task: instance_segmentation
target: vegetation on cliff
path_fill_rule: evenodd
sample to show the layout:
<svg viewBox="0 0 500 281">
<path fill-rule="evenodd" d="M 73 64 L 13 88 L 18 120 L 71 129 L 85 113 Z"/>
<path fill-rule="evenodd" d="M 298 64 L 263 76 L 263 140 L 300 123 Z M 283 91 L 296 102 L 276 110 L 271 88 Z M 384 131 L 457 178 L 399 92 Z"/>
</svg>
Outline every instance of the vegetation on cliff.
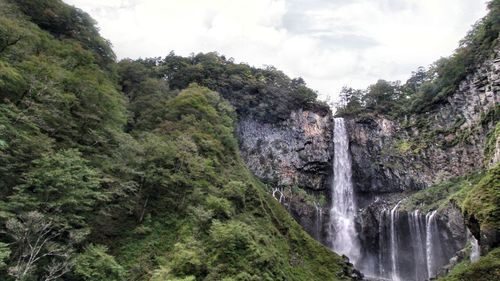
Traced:
<svg viewBox="0 0 500 281">
<path fill-rule="evenodd" d="M 341 99 L 337 105 L 337 116 L 358 116 L 364 114 L 384 114 L 393 118 L 398 118 L 414 114 L 420 114 L 428 112 L 445 102 L 447 98 L 457 90 L 460 83 L 462 81 L 487 59 L 495 55 L 494 49 L 499 45 L 498 36 L 500 32 L 500 0 L 493 0 L 488 3 L 489 13 L 474 25 L 455 51 L 453 55 L 447 58 L 442 58 L 438 60 L 428 68 L 419 67 L 403 85 L 399 81 L 393 82 L 381 80 L 370 86 L 365 90 L 359 90 L 346 87 L 341 91 Z"/>
<path fill-rule="evenodd" d="M 449 204 L 453 204 L 461 209 L 465 219 L 479 222 L 480 230 L 496 230 L 500 229 L 500 164 L 496 164 L 495 166 L 485 171 L 480 171 L 464 176 L 448 180 L 437 184 L 412 194 L 402 202 L 401 208 L 408 210 L 420 209 L 424 212 L 435 210 L 441 211 L 447 208 Z"/>
<path fill-rule="evenodd" d="M 485 256 L 480 258 L 480 260 L 472 264 L 470 261 L 464 261 L 456 266 L 448 275 L 448 276 L 438 279 L 438 281 L 467 281 L 471 280 L 478 281 L 483 281 L 500 280 L 500 248 L 497 248 L 489 253 Z"/>
<path fill-rule="evenodd" d="M 216 53 L 198 54 L 187 57 L 177 56 L 172 52 L 164 58 L 153 58 L 134 61 L 121 61 L 122 66 L 134 69 L 127 72 L 129 80 L 140 79 L 139 75 L 146 75 L 151 79 L 161 79 L 173 90 L 185 89 L 190 83 L 196 83 L 219 93 L 234 106 L 239 116 L 251 116 L 259 120 L 271 123 L 289 118 L 290 111 L 301 108 L 313 108 L 325 111 L 329 110 L 327 105 L 316 100 L 317 94 L 307 86 L 302 78 L 291 79 L 282 72 L 270 66 L 265 69 L 254 68 L 243 63 L 235 63 L 232 58 L 227 58 Z M 124 92 L 128 92 L 126 86 Z"/>
<path fill-rule="evenodd" d="M 315 93 L 306 87 L 302 79 L 291 79 L 273 68 L 263 70 L 236 63 L 215 54 L 201 54 L 187 58 L 171 55 L 163 59 L 115 62 L 109 43 L 99 36 L 93 21 L 88 15 L 57 0 L 27 1 L 0 0 L 0 219 L 0 280 L 345 280 L 350 279 L 351 269 L 344 260 L 313 240 L 266 191 L 266 187 L 251 175 L 240 158 L 233 127 L 238 114 L 248 114 L 270 121 L 286 117 L 291 110 L 304 104 L 315 106 Z"/>
<path fill-rule="evenodd" d="M 500 25 L 500 1 L 494 0 L 488 3 L 489 13 L 474 25 L 452 56 L 438 60 L 427 69 L 421 67 L 404 83 L 379 80 L 365 90 L 343 88 L 336 115 L 355 119 L 357 124 L 368 124 L 382 120 L 394 125 L 394 131 L 373 134 L 380 137 L 380 144 L 372 145 L 380 149 L 380 168 L 377 172 L 404 177 L 410 173 L 418 181 L 415 171 L 425 173 L 433 168 L 436 177 L 427 181 L 436 183 L 410 195 L 402 201 L 400 208 L 407 211 L 419 209 L 425 212 L 437 210 L 444 214 L 452 206 L 460 209 L 467 225 L 479 241 L 485 251 L 492 249 L 491 253 L 476 264 L 462 263 L 445 280 L 498 280 L 498 254 L 500 223 L 500 165 L 494 162 L 499 133 L 500 113 L 498 103 L 496 65 L 498 60 Z M 408 163 L 410 172 L 406 172 L 407 167 L 402 167 L 399 163 Z M 451 162 L 461 159 L 470 160 L 465 163 Z M 492 78 L 479 75 L 486 71 Z M 384 130 L 383 125 L 377 124 L 376 128 Z M 441 170 L 447 163 L 451 168 Z M 471 160 L 474 153 L 478 160 Z M 438 183 L 438 178 L 447 180 Z M 472 95 L 468 101 L 468 92 Z"/>
</svg>

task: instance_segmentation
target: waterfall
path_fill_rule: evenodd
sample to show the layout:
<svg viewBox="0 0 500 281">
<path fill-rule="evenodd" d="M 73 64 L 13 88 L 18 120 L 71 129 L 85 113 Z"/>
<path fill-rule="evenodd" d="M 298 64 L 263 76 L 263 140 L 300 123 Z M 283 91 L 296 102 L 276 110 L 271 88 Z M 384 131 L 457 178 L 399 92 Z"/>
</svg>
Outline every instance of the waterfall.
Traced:
<svg viewBox="0 0 500 281">
<path fill-rule="evenodd" d="M 435 271 L 436 267 L 435 260 L 435 256 L 439 250 L 435 248 L 440 244 L 434 240 L 439 240 L 436 220 L 435 219 L 437 212 L 436 210 L 431 212 L 426 215 L 426 257 L 428 277 L 433 277 L 436 273 Z"/>
<path fill-rule="evenodd" d="M 402 202 L 400 201 L 390 209 L 382 210 L 379 217 L 378 234 L 378 250 L 377 254 L 378 266 L 375 270 L 374 273 L 377 280 L 405 281 L 423 281 L 436 276 L 438 270 L 448 262 L 451 257 L 455 254 L 455 250 L 446 249 L 449 246 L 454 247 L 442 237 L 448 230 L 446 225 L 439 224 L 437 211 L 433 211 L 426 213 L 416 210 L 409 212 L 402 210 L 398 210 Z M 473 242 L 470 237 L 469 241 Z"/>
<path fill-rule="evenodd" d="M 413 256 L 415 265 L 414 268 L 415 268 L 414 272 L 415 280 L 423 280 L 427 278 L 426 250 L 426 246 L 424 243 L 424 237 L 425 233 L 423 233 L 424 230 L 421 219 L 422 217 L 419 210 L 415 210 L 409 214 L 410 235 L 413 246 Z"/>
<path fill-rule="evenodd" d="M 378 276 L 381 277 L 386 276 L 386 272 L 384 264 L 384 256 L 383 249 L 385 249 L 385 219 L 385 210 L 384 210 L 380 213 L 379 222 L 379 229 L 378 231 L 379 235 L 378 248 L 379 246 L 378 255 Z"/>
<path fill-rule="evenodd" d="M 321 231 L 323 223 L 323 214 L 322 209 L 315 201 L 314 206 L 315 204 L 315 230 L 314 232 L 316 240 L 321 241 L 322 238 Z"/>
<path fill-rule="evenodd" d="M 478 261 L 480 257 L 480 249 L 478 240 L 471 234 L 470 235 L 470 240 L 472 248 L 471 247 L 470 261 L 473 263 Z"/>
<path fill-rule="evenodd" d="M 398 239 L 397 235 L 396 228 L 397 221 L 399 217 L 398 214 L 397 209 L 402 201 L 399 201 L 390 212 L 390 234 L 391 256 L 391 279 L 394 281 L 398 281 L 400 280 L 398 272 L 397 256 L 399 251 L 398 250 Z"/>
<path fill-rule="evenodd" d="M 354 198 L 353 187 L 351 179 L 351 160 L 349 152 L 349 144 L 344 118 L 334 118 L 334 158 L 333 169 L 334 177 L 331 189 L 332 201 L 332 205 L 330 211 L 330 234 L 334 234 L 331 243 L 331 248 L 336 252 L 347 256 L 355 265 L 360 255 L 360 248 L 355 227 L 355 218 L 356 206 Z"/>
<path fill-rule="evenodd" d="M 378 215 L 378 241 L 361 240 L 371 248 L 366 248 L 361 256 L 361 245 L 355 225 L 357 206 L 352 182 L 351 159 L 349 152 L 349 143 L 344 118 L 334 118 L 334 135 L 333 180 L 331 186 L 331 194 L 332 202 L 329 214 L 328 229 L 328 242 L 331 249 L 340 254 L 346 255 L 355 266 L 369 276 L 377 280 L 406 281 L 423 281 L 435 277 L 439 269 L 444 266 L 459 248 L 447 238 L 450 230 L 446 224 L 441 223 L 435 210 L 424 214 L 417 210 L 409 212 L 398 209 L 402 200 L 392 207 L 382 210 Z M 316 236 L 320 237 L 322 218 L 321 208 L 316 205 Z M 471 241 L 473 248 L 472 258 L 477 251 L 477 242 Z"/>
</svg>

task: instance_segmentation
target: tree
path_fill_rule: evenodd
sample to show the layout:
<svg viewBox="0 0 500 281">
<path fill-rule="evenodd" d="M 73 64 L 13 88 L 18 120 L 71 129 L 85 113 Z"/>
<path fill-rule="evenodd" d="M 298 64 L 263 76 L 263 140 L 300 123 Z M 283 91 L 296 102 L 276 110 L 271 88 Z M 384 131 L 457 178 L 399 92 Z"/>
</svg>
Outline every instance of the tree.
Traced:
<svg viewBox="0 0 500 281">
<path fill-rule="evenodd" d="M 367 92 L 364 97 L 363 100 L 367 108 L 375 111 L 381 113 L 385 113 L 390 112 L 391 108 L 400 97 L 401 93 L 399 82 L 390 82 L 383 80 L 378 80 L 376 84 L 369 86 Z"/>
<path fill-rule="evenodd" d="M 350 87 L 343 87 L 340 93 L 340 99 L 337 105 L 337 114 L 355 114 L 362 110 L 363 105 L 362 100 L 365 93 L 361 90 L 357 90 Z"/>
<path fill-rule="evenodd" d="M 417 70 L 412 72 L 411 76 L 407 81 L 404 86 L 406 94 L 412 95 L 416 93 L 417 93 L 421 86 L 428 78 L 427 71 L 424 67 L 421 66 L 417 68 Z"/>
<path fill-rule="evenodd" d="M 88 245 L 83 253 L 79 254 L 75 261 L 75 273 L 86 281 L 118 281 L 123 280 L 125 276 L 125 271 L 121 265 L 117 263 L 113 256 L 107 254 L 107 247 L 100 245 Z"/>
<path fill-rule="evenodd" d="M 1 242 L 0 243 L 0 270 L 2 270 L 7 266 L 6 262 L 8 259 L 11 253 L 11 250 L 8 244 Z"/>
<path fill-rule="evenodd" d="M 42 271 L 38 268 L 40 264 L 46 264 L 44 279 L 45 281 L 54 280 L 69 272 L 72 266 L 71 258 L 72 256 L 72 250 L 69 246 L 58 243 L 58 239 L 62 232 L 57 228 L 55 223 L 39 212 L 34 211 L 23 214 L 18 218 L 11 218 L 6 223 L 7 234 L 14 240 L 14 256 L 12 260 L 16 261 L 14 265 L 9 268 L 9 275 L 13 276 L 16 280 L 24 280 L 28 277 L 38 272 L 37 276 L 42 276 Z"/>
<path fill-rule="evenodd" d="M 15 212 L 37 210 L 49 216 L 54 220 L 68 227 L 77 229 L 86 227 L 88 218 L 86 215 L 88 211 L 92 211 L 94 204 L 98 201 L 102 201 L 107 199 L 106 193 L 101 189 L 100 184 L 101 180 L 97 171 L 88 166 L 88 161 L 81 157 L 81 153 L 74 149 L 70 149 L 60 151 L 54 154 L 45 154 L 39 159 L 33 161 L 34 167 L 29 171 L 23 174 L 24 183 L 16 187 L 16 192 L 10 198 L 10 209 Z"/>
</svg>

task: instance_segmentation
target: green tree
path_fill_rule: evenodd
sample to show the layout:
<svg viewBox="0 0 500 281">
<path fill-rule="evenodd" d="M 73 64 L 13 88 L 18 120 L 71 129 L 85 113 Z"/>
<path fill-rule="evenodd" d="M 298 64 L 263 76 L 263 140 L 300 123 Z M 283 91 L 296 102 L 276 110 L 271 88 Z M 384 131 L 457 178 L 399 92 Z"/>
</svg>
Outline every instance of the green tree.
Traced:
<svg viewBox="0 0 500 281">
<path fill-rule="evenodd" d="M 0 270 L 2 270 L 7 266 L 6 261 L 8 260 L 11 253 L 11 250 L 8 244 L 1 242 L 0 243 Z"/>
<path fill-rule="evenodd" d="M 24 183 L 16 187 L 16 193 L 10 197 L 10 207 L 13 212 L 37 210 L 48 215 L 57 221 L 71 227 L 78 228 L 86 227 L 88 222 L 88 215 L 97 201 L 102 201 L 107 199 L 105 191 L 101 189 L 101 180 L 97 171 L 88 166 L 88 161 L 81 157 L 81 153 L 73 149 L 69 149 L 60 151 L 54 154 L 45 154 L 39 159 L 33 161 L 33 168 L 23 175 Z"/>
<path fill-rule="evenodd" d="M 107 253 L 107 247 L 100 245 L 92 245 L 87 246 L 84 252 L 78 255 L 75 261 L 75 271 L 76 275 L 87 281 L 118 281 L 125 280 L 126 273 L 122 266 L 116 262 L 115 258 Z"/>
</svg>

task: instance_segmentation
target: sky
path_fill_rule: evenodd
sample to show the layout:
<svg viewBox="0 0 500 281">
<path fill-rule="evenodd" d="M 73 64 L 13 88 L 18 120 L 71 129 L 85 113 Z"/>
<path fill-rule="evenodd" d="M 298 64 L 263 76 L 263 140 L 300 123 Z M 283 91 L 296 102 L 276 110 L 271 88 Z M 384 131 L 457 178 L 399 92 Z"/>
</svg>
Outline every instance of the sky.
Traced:
<svg viewBox="0 0 500 281">
<path fill-rule="evenodd" d="M 427 66 L 439 58 L 449 56 L 473 24 L 486 14 L 486 0 L 63 0 L 69 4 L 74 5 L 89 13 L 98 23 L 102 36 L 110 40 L 119 59 L 126 58 L 164 57 L 172 50 L 179 55 L 188 55 L 192 53 L 216 51 L 220 54 L 257 67 L 272 65 L 281 70 L 291 77 L 302 77 L 311 88 L 318 91 L 321 100 L 336 100 L 342 87 L 364 88 L 380 79 L 405 81 L 418 66 Z"/>
</svg>

